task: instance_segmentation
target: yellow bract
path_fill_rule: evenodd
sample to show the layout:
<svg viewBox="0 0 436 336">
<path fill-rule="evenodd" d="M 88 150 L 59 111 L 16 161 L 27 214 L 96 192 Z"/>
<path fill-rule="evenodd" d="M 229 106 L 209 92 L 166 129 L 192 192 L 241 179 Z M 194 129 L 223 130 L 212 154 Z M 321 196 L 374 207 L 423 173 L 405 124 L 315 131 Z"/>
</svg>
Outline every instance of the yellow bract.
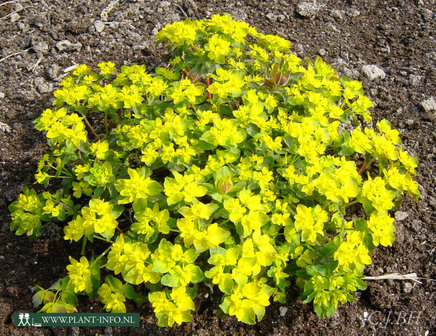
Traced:
<svg viewBox="0 0 436 336">
<path fill-rule="evenodd" d="M 295 223 L 294 223 L 296 230 L 301 232 L 301 239 L 306 242 L 310 245 L 314 245 L 318 235 L 324 236 L 323 224 L 328 220 L 328 214 L 318 205 L 313 208 L 311 207 L 307 207 L 301 204 L 297 205 L 297 214 L 293 217 L 295 217 Z"/>
<path fill-rule="evenodd" d="M 89 263 L 86 257 L 81 257 L 80 262 L 71 257 L 69 257 L 71 264 L 67 266 L 68 274 L 71 282 L 74 287 L 74 292 L 80 292 L 84 291 L 88 293 L 92 292 L 91 272 L 89 267 Z"/>
</svg>

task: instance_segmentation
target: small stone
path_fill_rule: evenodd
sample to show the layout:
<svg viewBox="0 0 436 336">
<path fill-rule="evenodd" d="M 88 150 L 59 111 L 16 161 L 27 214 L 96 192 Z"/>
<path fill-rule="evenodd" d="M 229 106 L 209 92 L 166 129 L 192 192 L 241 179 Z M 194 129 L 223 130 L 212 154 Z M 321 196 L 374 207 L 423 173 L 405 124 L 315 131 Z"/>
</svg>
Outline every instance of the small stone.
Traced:
<svg viewBox="0 0 436 336">
<path fill-rule="evenodd" d="M 2 122 L 0 122 L 0 131 L 2 131 L 6 133 L 7 133 L 11 132 L 11 128 L 9 127 L 10 126 Z"/>
<path fill-rule="evenodd" d="M 279 307 L 280 316 L 283 317 L 285 316 L 288 310 L 288 308 L 281 306 L 283 307 Z"/>
<path fill-rule="evenodd" d="M 5 93 L 1 92 L 0 93 L 0 100 L 4 98 L 5 97 Z"/>
<path fill-rule="evenodd" d="M 339 57 L 333 60 L 333 65 L 340 67 L 346 67 L 350 66 L 348 64 L 343 58 Z"/>
<path fill-rule="evenodd" d="M 424 110 L 428 113 L 436 111 L 436 102 L 434 98 L 435 97 L 431 97 L 431 98 L 425 100 L 421 102 L 421 105 Z"/>
<path fill-rule="evenodd" d="M 303 55 L 304 53 L 304 46 L 300 43 L 296 43 L 293 45 L 293 49 L 297 51 L 295 52 L 299 55 Z"/>
<path fill-rule="evenodd" d="M 2 301 L 1 299 L 0 304 L 0 321 L 3 325 L 5 324 L 7 319 L 13 311 L 12 307 L 8 304 Z M 3 290 L 2 291 L 3 293 Z"/>
<path fill-rule="evenodd" d="M 19 288 L 16 286 L 8 286 L 6 289 L 10 295 L 12 295 L 14 297 L 18 297 L 19 292 Z"/>
<path fill-rule="evenodd" d="M 412 289 L 413 289 L 413 285 L 409 282 L 405 282 L 403 285 L 403 289 L 404 293 L 408 293 L 407 294 L 411 293 Z"/>
<path fill-rule="evenodd" d="M 51 84 L 46 82 L 43 77 L 36 77 L 34 81 L 36 87 L 39 93 L 42 93 L 40 94 L 51 92 L 52 90 L 53 89 Z"/>
<path fill-rule="evenodd" d="M 56 45 L 56 47 L 59 51 L 60 52 L 78 51 L 82 48 L 82 44 L 80 42 L 74 43 L 73 43 L 68 40 L 61 40 L 63 41 L 59 41 Z"/>
<path fill-rule="evenodd" d="M 32 44 L 32 39 L 33 39 L 32 35 L 27 35 L 27 36 L 23 38 L 20 44 L 20 48 L 22 49 L 26 49 L 30 47 Z"/>
<path fill-rule="evenodd" d="M 22 3 L 16 2 L 14 6 L 14 10 L 16 11 L 20 11 L 25 7 L 21 4 Z"/>
<path fill-rule="evenodd" d="M 296 5 L 296 13 L 303 17 L 312 18 L 314 18 L 317 14 L 320 9 L 320 6 L 315 2 L 303 2 Z"/>
<path fill-rule="evenodd" d="M 412 228 L 416 231 L 418 232 L 421 227 L 421 223 L 422 224 L 419 220 L 416 219 L 412 221 Z"/>
<path fill-rule="evenodd" d="M 434 113 L 425 113 L 422 117 L 422 119 L 427 121 L 434 122 L 436 118 L 436 114 Z"/>
<path fill-rule="evenodd" d="M 271 13 L 269 13 L 265 16 L 272 22 L 276 22 L 277 20 L 277 18 L 275 14 L 270 12 Z"/>
<path fill-rule="evenodd" d="M 409 126 L 413 126 L 415 123 L 414 119 L 406 119 L 405 122 L 406 125 Z"/>
<path fill-rule="evenodd" d="M 10 22 L 12 23 L 18 21 L 20 19 L 20 15 L 17 13 L 13 13 L 10 18 Z"/>
<path fill-rule="evenodd" d="M 340 325 L 340 322 L 338 321 L 331 320 L 329 324 L 329 325 L 331 328 L 335 328 Z"/>
<path fill-rule="evenodd" d="M 318 54 L 321 56 L 325 56 L 327 52 L 325 49 L 321 48 L 320 50 L 319 48 Z"/>
<path fill-rule="evenodd" d="M 410 215 L 406 212 L 402 211 L 396 211 L 395 214 L 395 218 L 397 221 L 401 221 L 407 218 Z"/>
<path fill-rule="evenodd" d="M 375 80 L 381 78 L 379 79 L 384 79 L 386 75 L 384 71 L 379 67 L 375 65 L 365 65 L 362 67 L 362 71 L 365 76 L 371 80 Z"/>
<path fill-rule="evenodd" d="M 167 1 L 161 1 L 160 4 L 161 7 L 167 7 L 171 6 L 171 2 Z"/>
<path fill-rule="evenodd" d="M 340 31 L 332 22 L 328 22 L 327 27 L 329 27 L 332 31 L 336 33 L 340 33 Z"/>
<path fill-rule="evenodd" d="M 109 336 L 113 336 L 113 331 L 112 327 L 107 327 L 105 328 L 104 329 L 104 334 Z"/>
<path fill-rule="evenodd" d="M 32 42 L 32 48 L 35 52 L 39 52 L 44 53 L 48 52 L 49 48 L 49 46 L 46 42 L 42 41 L 34 41 L 36 42 Z"/>
<path fill-rule="evenodd" d="M 119 22 L 115 21 L 111 22 L 110 21 L 109 27 L 112 29 L 118 29 L 120 25 Z"/>
<path fill-rule="evenodd" d="M 348 16 L 352 17 L 356 17 L 360 15 L 361 14 L 359 10 L 351 8 L 347 10 L 346 13 Z"/>
<path fill-rule="evenodd" d="M 80 336 L 80 331 L 79 327 L 75 326 L 73 327 L 71 327 L 71 336 Z"/>
<path fill-rule="evenodd" d="M 46 71 L 48 77 L 53 80 L 59 75 L 60 69 L 59 65 L 56 64 L 56 63 L 52 63 Z"/>
<path fill-rule="evenodd" d="M 20 30 L 24 33 L 28 31 L 29 29 L 29 25 L 22 22 L 18 22 L 17 25 Z"/>
<path fill-rule="evenodd" d="M 100 20 L 96 20 L 95 22 L 94 20 L 94 24 L 95 30 L 99 33 L 100 33 L 104 30 L 105 24 Z"/>
<path fill-rule="evenodd" d="M 423 76 L 412 74 L 409 77 L 409 82 L 411 86 L 415 87 L 419 85 L 423 77 Z"/>
<path fill-rule="evenodd" d="M 344 67 L 342 70 L 343 74 L 347 77 L 352 78 L 357 78 L 359 75 L 359 71 L 357 69 L 347 68 L 349 67 Z"/>
<path fill-rule="evenodd" d="M 285 22 L 286 18 L 286 16 L 281 14 L 277 15 L 277 21 L 280 22 Z"/>
<path fill-rule="evenodd" d="M 421 12 L 421 14 L 425 19 L 429 20 L 433 18 L 433 12 L 430 10 L 426 8 L 423 8 Z"/>
<path fill-rule="evenodd" d="M 436 52 L 432 51 L 431 52 L 425 53 L 424 56 L 425 59 L 431 61 L 436 61 Z"/>
<path fill-rule="evenodd" d="M 342 20 L 344 17 L 345 12 L 344 10 L 340 10 L 334 9 L 330 11 L 330 16 L 336 19 Z"/>
</svg>

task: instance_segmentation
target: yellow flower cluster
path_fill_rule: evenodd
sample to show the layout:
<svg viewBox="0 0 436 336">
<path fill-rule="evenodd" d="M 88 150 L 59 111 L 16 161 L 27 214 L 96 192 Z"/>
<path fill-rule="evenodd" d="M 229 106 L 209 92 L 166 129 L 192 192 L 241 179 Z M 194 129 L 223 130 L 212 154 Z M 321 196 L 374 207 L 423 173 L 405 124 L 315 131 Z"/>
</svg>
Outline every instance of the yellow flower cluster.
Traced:
<svg viewBox="0 0 436 336">
<path fill-rule="evenodd" d="M 318 205 L 313 208 L 309 207 L 299 204 L 296 209 L 297 213 L 294 217 L 296 222 L 294 223 L 296 231 L 301 231 L 301 237 L 302 241 L 306 242 L 310 245 L 314 245 L 316 241 L 318 235 L 324 235 L 323 225 L 328 219 L 328 214 Z"/>
<path fill-rule="evenodd" d="M 99 234 L 104 237 L 109 239 L 113 236 L 118 223 L 116 219 L 120 214 L 115 211 L 113 205 L 100 199 L 90 199 L 89 206 L 81 208 L 81 215 L 78 215 L 74 220 L 70 221 L 64 229 L 65 234 L 64 239 L 69 240 L 79 241 L 84 235 L 92 238 L 94 233 Z"/>
<path fill-rule="evenodd" d="M 150 293 L 148 297 L 154 309 L 155 313 L 158 318 L 158 324 L 161 326 L 171 326 L 175 323 L 180 324 L 191 321 L 192 319 L 190 312 L 195 309 L 194 303 L 186 291 L 186 287 L 181 286 L 173 289 L 169 295 L 169 299 L 166 291 L 158 291 Z"/>
<path fill-rule="evenodd" d="M 51 109 L 44 110 L 35 126 L 38 130 L 47 132 L 46 137 L 56 143 L 66 143 L 67 148 L 72 151 L 79 146 L 81 142 L 87 140 L 87 132 L 81 117 L 75 113 L 68 113 L 67 108 L 61 108 L 54 111 Z"/>
<path fill-rule="evenodd" d="M 74 292 L 80 292 L 84 291 L 90 293 L 92 290 L 91 272 L 89 263 L 86 257 L 81 257 L 79 261 L 71 257 L 69 257 L 71 264 L 67 266 L 68 274 L 71 282 L 74 287 Z"/>
<path fill-rule="evenodd" d="M 341 243 L 338 248 L 334 255 L 334 259 L 338 261 L 337 269 L 344 272 L 356 270 L 361 273 L 366 265 L 371 264 L 371 259 L 369 255 L 369 251 L 363 242 L 362 235 L 359 231 L 354 231 L 354 232 L 347 234 L 347 240 Z"/>
<path fill-rule="evenodd" d="M 115 243 L 114 242 L 108 255 L 108 259 L 106 267 L 114 272 L 116 275 L 121 273 L 124 279 L 128 282 L 136 285 L 144 282 L 157 283 L 160 279 L 160 275 L 152 270 L 153 264 L 146 262 L 151 253 L 148 248 L 147 244 L 139 242 L 132 243 L 124 240 L 124 236 L 120 235 Z"/>
</svg>

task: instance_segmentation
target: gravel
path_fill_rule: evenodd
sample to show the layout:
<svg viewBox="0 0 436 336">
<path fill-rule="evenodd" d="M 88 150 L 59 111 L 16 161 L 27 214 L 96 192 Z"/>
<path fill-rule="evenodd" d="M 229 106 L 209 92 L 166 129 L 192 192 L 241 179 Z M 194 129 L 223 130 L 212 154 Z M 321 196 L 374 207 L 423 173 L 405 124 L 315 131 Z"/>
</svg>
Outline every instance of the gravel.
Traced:
<svg viewBox="0 0 436 336">
<path fill-rule="evenodd" d="M 383 69 L 382 69 L 376 65 L 371 64 L 369 65 L 364 65 L 362 68 L 362 73 L 370 80 L 384 79 L 386 75 Z"/>
<path fill-rule="evenodd" d="M 430 97 L 430 98 L 425 100 L 421 102 L 421 105 L 425 112 L 429 113 L 432 112 L 436 111 L 436 102 L 434 98 L 435 97 Z"/>
<path fill-rule="evenodd" d="M 96 20 L 95 22 L 94 20 L 94 24 L 95 30 L 99 33 L 101 33 L 104 29 L 105 25 L 102 21 L 98 20 Z"/>
<path fill-rule="evenodd" d="M 303 2 L 296 5 L 296 13 L 303 17 L 310 18 L 315 18 L 321 8 L 319 4 L 315 2 Z"/>
<path fill-rule="evenodd" d="M 43 41 L 32 41 L 32 49 L 36 52 L 38 52 L 45 53 L 49 51 L 49 47 L 48 43 L 47 43 Z"/>
<path fill-rule="evenodd" d="M 59 51 L 60 52 L 65 52 L 78 51 L 82 48 L 82 44 L 80 42 L 74 43 L 73 43 L 68 40 L 63 40 L 56 43 L 56 47 Z"/>
<path fill-rule="evenodd" d="M 410 215 L 406 212 L 402 211 L 398 211 L 396 212 L 395 213 L 395 218 L 397 221 L 401 221 L 407 218 Z"/>
</svg>

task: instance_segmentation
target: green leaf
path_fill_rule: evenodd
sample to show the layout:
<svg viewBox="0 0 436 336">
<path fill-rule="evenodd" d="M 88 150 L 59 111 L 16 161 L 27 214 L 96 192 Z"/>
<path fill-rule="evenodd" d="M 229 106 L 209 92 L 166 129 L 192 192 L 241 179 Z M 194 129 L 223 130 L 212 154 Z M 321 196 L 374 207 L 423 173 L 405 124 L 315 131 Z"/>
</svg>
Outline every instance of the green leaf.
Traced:
<svg viewBox="0 0 436 336">
<path fill-rule="evenodd" d="M 234 280 L 232 279 L 230 274 L 227 274 L 230 276 L 227 276 L 223 277 L 223 278 L 219 284 L 219 289 L 224 293 L 228 295 L 231 295 L 233 291 L 235 284 Z"/>
<path fill-rule="evenodd" d="M 161 278 L 161 284 L 165 286 L 174 287 L 178 287 L 180 284 L 180 278 L 174 274 L 168 273 Z"/>
<path fill-rule="evenodd" d="M 200 140 L 197 145 L 200 148 L 206 150 L 211 150 L 215 148 L 216 146 L 204 140 L 203 141 L 200 137 Z"/>
<path fill-rule="evenodd" d="M 148 301 L 147 296 L 141 295 L 138 293 L 136 293 L 132 285 L 128 284 L 124 284 L 123 286 L 123 290 L 122 292 L 125 297 L 132 300 L 137 304 L 142 304 Z"/>
<path fill-rule="evenodd" d="M 45 290 L 37 285 L 35 288 L 35 289 L 39 288 L 39 290 L 34 294 L 32 298 L 32 302 L 34 307 L 35 308 L 42 304 L 43 303 L 45 304 L 49 302 L 52 302 L 55 296 L 55 293 L 51 292 L 53 291 Z"/>
<path fill-rule="evenodd" d="M 166 262 L 161 259 L 158 258 L 154 260 L 152 269 L 154 272 L 161 273 L 167 273 L 171 269 Z"/>
<path fill-rule="evenodd" d="M 191 282 L 193 283 L 197 283 L 201 282 L 205 278 L 204 274 L 199 266 L 195 265 L 191 268 Z"/>
<path fill-rule="evenodd" d="M 359 279 L 356 279 L 356 286 L 358 290 L 365 290 L 367 287 L 366 283 L 361 279 L 357 278 Z"/>
<path fill-rule="evenodd" d="M 208 131 L 207 131 L 203 133 L 203 134 L 200 138 L 200 140 L 210 144 L 214 146 L 211 148 L 215 148 L 217 146 L 218 142 L 216 138 Z"/>
<path fill-rule="evenodd" d="M 180 76 L 180 74 L 167 69 L 161 67 L 157 67 L 155 70 L 156 74 L 159 74 L 169 80 L 178 80 Z"/>
<path fill-rule="evenodd" d="M 112 210 L 111 212 L 111 216 L 114 218 L 118 218 L 123 212 L 124 210 L 124 206 L 122 205 L 115 205 Z"/>
<path fill-rule="evenodd" d="M 142 212 L 146 210 L 148 206 L 148 202 L 147 199 L 143 198 L 138 198 L 140 199 L 135 199 L 132 205 L 133 209 L 135 213 L 136 214 Z"/>
<path fill-rule="evenodd" d="M 257 321 L 260 322 L 263 318 L 265 314 L 265 307 L 260 305 L 255 304 L 254 306 L 253 304 L 253 310 L 257 318 Z"/>
<path fill-rule="evenodd" d="M 300 243 L 300 237 L 297 233 L 294 227 L 294 225 L 287 225 L 284 230 L 284 235 L 287 242 L 292 244 L 299 245 Z"/>
<path fill-rule="evenodd" d="M 155 181 L 151 180 L 148 185 L 147 187 L 147 191 L 151 196 L 155 195 L 159 193 L 163 190 L 163 188 L 161 184 Z"/>
<path fill-rule="evenodd" d="M 249 123 L 246 128 L 248 135 L 252 136 L 250 137 L 255 137 L 260 132 L 260 128 L 256 125 L 252 123 Z"/>
<path fill-rule="evenodd" d="M 122 281 L 115 277 L 110 275 L 105 277 L 105 281 L 110 287 L 113 292 L 122 292 L 123 290 L 123 285 Z"/>
<path fill-rule="evenodd" d="M 73 306 L 77 306 L 78 304 L 78 300 L 76 295 L 71 291 L 62 291 L 61 298 L 62 301 L 66 304 Z"/>
<path fill-rule="evenodd" d="M 55 291 L 59 290 L 67 288 L 66 287 L 66 283 L 68 283 L 68 279 L 66 278 L 60 278 L 54 282 L 48 289 L 51 290 L 55 290 Z"/>
<path fill-rule="evenodd" d="M 216 247 L 223 242 L 230 236 L 230 232 L 227 231 L 219 227 L 218 224 L 214 223 L 209 226 L 207 230 L 207 238 L 209 245 L 209 247 Z"/>
<path fill-rule="evenodd" d="M 298 150 L 299 146 L 298 140 L 288 135 L 284 137 L 283 140 L 289 149 L 289 152 L 293 154 L 296 154 Z"/>
</svg>

